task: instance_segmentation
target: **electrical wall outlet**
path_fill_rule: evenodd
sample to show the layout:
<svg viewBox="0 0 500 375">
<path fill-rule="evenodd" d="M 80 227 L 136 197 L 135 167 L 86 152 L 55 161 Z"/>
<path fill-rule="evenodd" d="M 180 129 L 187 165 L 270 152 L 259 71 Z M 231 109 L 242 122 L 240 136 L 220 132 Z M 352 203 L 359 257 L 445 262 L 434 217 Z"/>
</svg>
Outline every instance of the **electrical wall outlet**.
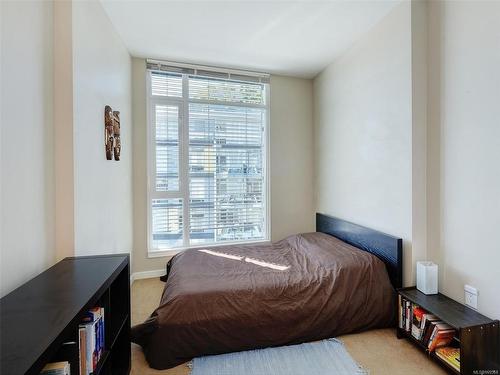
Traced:
<svg viewBox="0 0 500 375">
<path fill-rule="evenodd" d="M 464 287 L 465 297 L 465 304 L 470 307 L 474 309 L 477 309 L 478 301 L 478 293 L 477 289 L 469 285 L 465 285 Z"/>
</svg>

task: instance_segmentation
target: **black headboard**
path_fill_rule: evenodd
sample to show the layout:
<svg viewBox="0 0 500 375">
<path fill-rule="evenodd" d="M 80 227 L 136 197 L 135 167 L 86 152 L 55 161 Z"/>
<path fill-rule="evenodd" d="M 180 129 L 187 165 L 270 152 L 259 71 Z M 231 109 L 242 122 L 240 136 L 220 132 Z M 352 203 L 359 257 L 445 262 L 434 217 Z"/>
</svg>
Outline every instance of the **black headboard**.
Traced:
<svg viewBox="0 0 500 375">
<path fill-rule="evenodd" d="M 394 288 L 402 288 L 402 239 L 334 217 L 318 213 L 316 215 L 316 231 L 331 235 L 358 248 L 369 252 L 375 255 L 385 263 L 390 280 Z"/>
</svg>

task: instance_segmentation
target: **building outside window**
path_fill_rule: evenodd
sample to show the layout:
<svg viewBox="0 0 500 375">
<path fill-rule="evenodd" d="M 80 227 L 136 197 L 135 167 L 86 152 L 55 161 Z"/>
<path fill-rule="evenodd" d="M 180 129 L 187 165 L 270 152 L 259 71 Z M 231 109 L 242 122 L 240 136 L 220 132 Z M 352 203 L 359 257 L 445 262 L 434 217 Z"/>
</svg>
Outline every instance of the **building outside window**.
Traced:
<svg viewBox="0 0 500 375">
<path fill-rule="evenodd" d="M 220 69 L 213 71 L 190 66 L 163 65 L 157 62 L 148 62 L 147 78 L 149 115 L 148 120 L 148 154 L 149 254 L 177 251 L 184 248 L 246 242 L 265 241 L 269 239 L 268 153 L 267 141 L 268 133 L 269 95 L 268 74 L 227 71 Z"/>
</svg>

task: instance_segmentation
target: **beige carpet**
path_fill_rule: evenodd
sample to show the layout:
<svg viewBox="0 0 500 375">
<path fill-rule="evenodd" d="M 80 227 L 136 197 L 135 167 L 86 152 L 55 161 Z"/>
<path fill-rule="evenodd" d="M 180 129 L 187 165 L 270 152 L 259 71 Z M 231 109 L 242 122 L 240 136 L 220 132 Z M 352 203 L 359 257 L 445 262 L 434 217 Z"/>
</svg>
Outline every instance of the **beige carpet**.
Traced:
<svg viewBox="0 0 500 375">
<path fill-rule="evenodd" d="M 382 329 L 374 330 L 358 334 L 346 335 L 340 337 L 344 342 L 349 352 L 358 363 L 370 370 L 370 375 L 390 375 L 394 374 L 415 375 L 423 375 L 446 374 L 442 369 L 428 359 L 425 354 L 418 350 L 405 340 L 397 340 L 393 329 Z M 159 279 L 136 280 L 132 286 L 132 325 L 142 321 L 158 306 L 164 284 Z M 185 364 L 172 369 L 162 371 L 154 370 L 149 367 L 139 346 L 132 344 L 132 375 L 189 375 L 189 370 Z"/>
</svg>

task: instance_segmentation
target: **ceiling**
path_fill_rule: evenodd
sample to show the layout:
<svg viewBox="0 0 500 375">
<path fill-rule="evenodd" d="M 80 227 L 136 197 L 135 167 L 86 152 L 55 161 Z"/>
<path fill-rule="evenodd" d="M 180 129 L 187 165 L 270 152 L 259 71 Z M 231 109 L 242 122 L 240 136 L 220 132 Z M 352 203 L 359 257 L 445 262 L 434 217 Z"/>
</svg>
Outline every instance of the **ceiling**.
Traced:
<svg viewBox="0 0 500 375">
<path fill-rule="evenodd" d="M 155 1 L 134 0 L 130 1 L 101 0 L 103 7 L 132 55 L 140 57 L 262 71 L 271 73 L 311 78 L 317 74 L 379 21 L 400 1 L 392 0 L 378 0 L 358 1 L 352 0 L 306 1 Z"/>
</svg>

